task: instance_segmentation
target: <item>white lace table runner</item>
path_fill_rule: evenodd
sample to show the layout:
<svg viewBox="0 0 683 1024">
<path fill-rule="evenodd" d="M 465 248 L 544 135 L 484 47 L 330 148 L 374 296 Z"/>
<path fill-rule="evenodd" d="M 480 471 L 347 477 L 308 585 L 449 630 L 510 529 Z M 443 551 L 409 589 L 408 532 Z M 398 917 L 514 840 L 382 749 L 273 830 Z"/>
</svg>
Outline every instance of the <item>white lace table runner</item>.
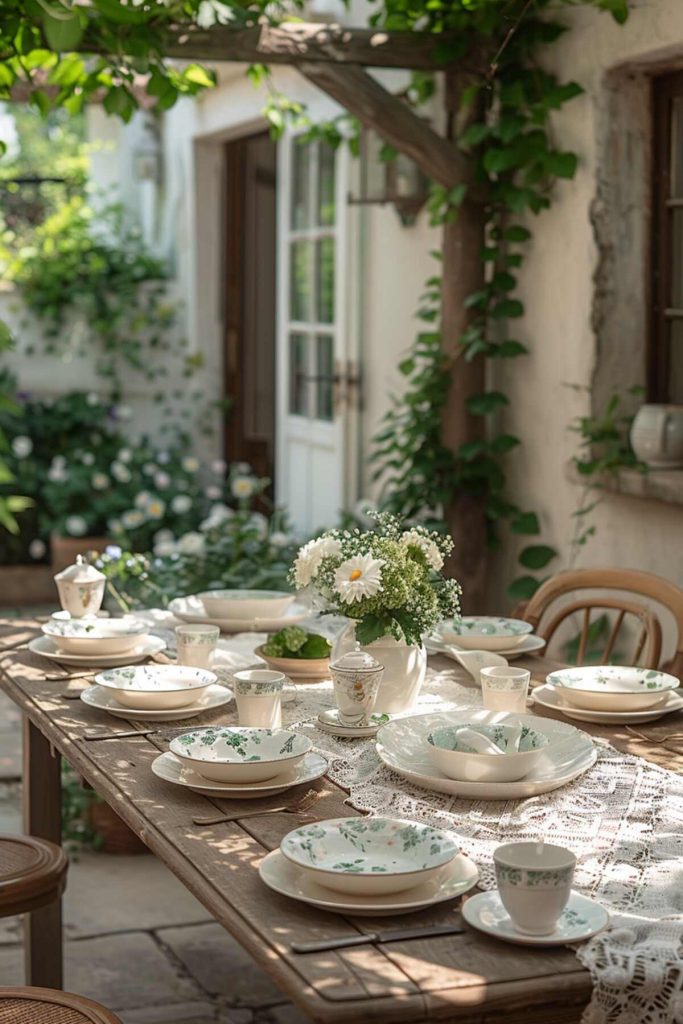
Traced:
<svg viewBox="0 0 683 1024">
<path fill-rule="evenodd" d="M 349 792 L 348 802 L 359 811 L 411 818 L 440 827 L 454 829 L 463 839 L 463 850 L 479 864 L 482 888 L 494 888 L 492 853 L 503 842 L 542 839 L 570 847 L 578 857 L 574 888 L 599 901 L 611 913 L 610 929 L 577 949 L 579 960 L 590 970 L 594 984 L 593 997 L 583 1016 L 583 1024 L 683 1024 L 683 777 L 600 743 L 597 763 L 576 781 L 559 790 L 520 801 L 472 801 L 423 790 L 386 768 L 375 753 L 374 740 L 338 739 L 319 730 L 314 723 L 320 711 L 335 704 L 330 683 L 297 687 L 296 701 L 283 706 L 283 721 L 307 734 L 330 762 L 329 777 Z M 456 666 L 439 671 L 430 667 L 416 713 L 445 710 L 458 706 L 481 706 L 480 691 L 462 686 L 463 671 Z M 229 661 L 231 651 L 241 659 L 264 639 L 262 635 L 245 634 L 221 641 L 222 657 Z"/>
</svg>

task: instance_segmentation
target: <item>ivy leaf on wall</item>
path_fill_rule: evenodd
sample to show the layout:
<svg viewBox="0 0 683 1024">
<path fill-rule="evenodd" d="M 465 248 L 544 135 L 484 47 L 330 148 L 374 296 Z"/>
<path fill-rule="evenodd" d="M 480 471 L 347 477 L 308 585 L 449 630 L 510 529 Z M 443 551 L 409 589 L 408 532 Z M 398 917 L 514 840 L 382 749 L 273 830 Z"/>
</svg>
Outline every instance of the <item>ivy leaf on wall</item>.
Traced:
<svg viewBox="0 0 683 1024">
<path fill-rule="evenodd" d="M 529 600 L 540 586 L 540 581 L 530 576 L 526 575 L 517 578 L 508 586 L 507 591 L 508 596 L 514 600 Z"/>
<path fill-rule="evenodd" d="M 526 568 L 536 570 L 543 568 L 558 554 L 554 549 L 546 545 L 531 545 L 523 549 L 519 556 L 519 562 Z"/>
<path fill-rule="evenodd" d="M 517 515 L 511 522 L 511 528 L 514 533 L 526 535 L 535 535 L 540 534 L 540 525 L 536 513 L 532 512 L 524 512 Z"/>
</svg>

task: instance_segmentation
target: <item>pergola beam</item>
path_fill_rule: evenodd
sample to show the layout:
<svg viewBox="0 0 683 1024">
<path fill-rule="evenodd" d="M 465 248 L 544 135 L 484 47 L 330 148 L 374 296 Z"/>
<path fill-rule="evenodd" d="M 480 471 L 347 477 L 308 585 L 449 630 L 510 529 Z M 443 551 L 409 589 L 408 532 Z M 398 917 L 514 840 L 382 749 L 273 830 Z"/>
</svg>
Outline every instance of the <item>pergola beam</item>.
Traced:
<svg viewBox="0 0 683 1024">
<path fill-rule="evenodd" d="M 428 178 L 447 188 L 451 188 L 465 178 L 466 159 L 455 146 L 432 129 L 428 122 L 416 115 L 407 104 L 388 91 L 367 72 L 359 67 L 301 63 L 297 68 L 305 77 L 338 102 L 366 127 L 374 130 L 395 149 L 409 157 L 421 168 Z"/>
<path fill-rule="evenodd" d="M 202 61 L 224 61 L 275 64 L 294 64 L 306 62 L 434 71 L 444 69 L 453 64 L 453 58 L 448 56 L 449 43 L 455 42 L 452 36 L 421 32 L 350 28 L 335 24 L 301 23 L 292 22 L 274 26 L 265 23 L 243 29 L 217 25 L 205 30 L 194 27 L 168 33 L 164 49 L 169 56 Z"/>
</svg>

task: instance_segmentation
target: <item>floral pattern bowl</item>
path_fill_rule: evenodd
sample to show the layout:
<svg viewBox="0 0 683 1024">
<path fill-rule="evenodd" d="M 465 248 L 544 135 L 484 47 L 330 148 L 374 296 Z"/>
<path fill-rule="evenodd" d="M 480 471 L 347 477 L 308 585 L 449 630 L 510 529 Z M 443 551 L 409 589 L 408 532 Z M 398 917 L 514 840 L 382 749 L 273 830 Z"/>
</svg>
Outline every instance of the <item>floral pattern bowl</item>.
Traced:
<svg viewBox="0 0 683 1024">
<path fill-rule="evenodd" d="M 655 706 L 664 701 L 672 690 L 679 687 L 681 681 L 666 673 L 647 668 L 615 666 L 586 666 L 551 672 L 545 680 L 554 687 L 560 699 L 575 707 L 587 710 L 622 712 L 641 711 Z"/>
<path fill-rule="evenodd" d="M 484 616 L 465 616 L 450 623 L 444 623 L 440 628 L 440 637 L 447 643 L 452 643 L 467 649 L 492 651 L 499 650 L 508 650 L 522 642 L 533 629 L 531 624 L 519 619 Z"/>
<path fill-rule="evenodd" d="M 283 591 L 261 590 L 217 590 L 203 592 L 197 595 L 206 610 L 208 616 L 214 618 L 237 619 L 276 618 L 282 616 L 295 599 L 295 595 Z"/>
<path fill-rule="evenodd" d="M 217 678 L 215 674 L 207 670 L 187 666 L 165 665 L 144 665 L 111 669 L 96 675 L 96 683 L 103 687 L 121 705 L 138 710 L 169 710 L 185 707 L 198 701 Z"/>
<path fill-rule="evenodd" d="M 42 632 L 53 640 L 64 653 L 103 656 L 124 654 L 138 645 L 148 629 L 147 625 L 131 617 L 119 618 L 109 618 L 87 617 L 89 618 L 52 619 L 42 626 Z"/>
<path fill-rule="evenodd" d="M 384 895 L 403 891 L 422 883 L 434 876 L 460 853 L 457 839 L 454 834 L 419 823 L 401 819 L 356 817 L 324 821 L 295 829 L 282 839 L 280 848 L 283 855 L 320 884 L 336 891 L 354 895 Z"/>
<path fill-rule="evenodd" d="M 272 779 L 294 768 L 312 748 L 311 740 L 300 734 L 286 730 L 238 727 L 211 727 L 187 733 L 173 739 L 169 749 L 181 762 L 183 766 L 212 781 L 239 784 L 248 784 Z"/>
<path fill-rule="evenodd" d="M 443 726 L 426 735 L 432 761 L 448 777 L 457 781 L 480 782 L 511 782 L 521 779 L 529 773 L 544 753 L 549 741 L 547 736 L 525 725 L 520 726 L 497 724 L 462 723 L 457 726 Z M 479 753 L 459 736 L 464 728 L 476 731 L 494 742 L 501 749 L 501 754 Z M 517 735 L 520 742 L 516 746 Z"/>
</svg>

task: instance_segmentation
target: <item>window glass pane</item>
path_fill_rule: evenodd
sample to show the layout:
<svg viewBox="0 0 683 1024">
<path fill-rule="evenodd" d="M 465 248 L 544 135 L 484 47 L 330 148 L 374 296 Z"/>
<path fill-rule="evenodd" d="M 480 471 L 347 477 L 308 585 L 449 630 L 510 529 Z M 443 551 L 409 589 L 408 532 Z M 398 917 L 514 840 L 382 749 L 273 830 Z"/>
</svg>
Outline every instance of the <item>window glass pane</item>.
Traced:
<svg viewBox="0 0 683 1024">
<path fill-rule="evenodd" d="M 292 192 L 291 225 L 294 229 L 311 227 L 310 165 L 311 157 L 311 145 L 307 143 L 299 143 L 295 139 L 292 143 Z"/>
<path fill-rule="evenodd" d="M 298 332 L 290 335 L 289 346 L 289 410 L 291 414 L 307 416 L 307 391 L 308 383 L 305 378 L 308 372 L 307 365 L 307 336 Z"/>
<path fill-rule="evenodd" d="M 335 164 L 336 154 L 332 147 L 322 141 L 319 145 L 317 203 L 318 207 L 317 214 L 317 222 L 319 226 L 332 226 L 335 221 Z"/>
<path fill-rule="evenodd" d="M 334 239 L 326 238 L 316 242 L 316 318 L 319 323 L 333 323 L 335 314 L 334 291 L 335 293 Z"/>
<path fill-rule="evenodd" d="M 683 405 L 683 320 L 676 320 L 671 325 L 671 334 L 668 399 L 670 403 Z"/>
<path fill-rule="evenodd" d="M 317 335 L 316 339 L 317 359 L 316 416 L 320 420 L 332 421 L 334 416 L 334 351 L 333 338 L 328 335 Z"/>
<path fill-rule="evenodd" d="M 291 244 L 290 251 L 290 308 L 289 319 L 296 321 L 310 321 L 312 314 L 312 267 L 313 243 L 306 241 L 298 241 Z"/>
</svg>

